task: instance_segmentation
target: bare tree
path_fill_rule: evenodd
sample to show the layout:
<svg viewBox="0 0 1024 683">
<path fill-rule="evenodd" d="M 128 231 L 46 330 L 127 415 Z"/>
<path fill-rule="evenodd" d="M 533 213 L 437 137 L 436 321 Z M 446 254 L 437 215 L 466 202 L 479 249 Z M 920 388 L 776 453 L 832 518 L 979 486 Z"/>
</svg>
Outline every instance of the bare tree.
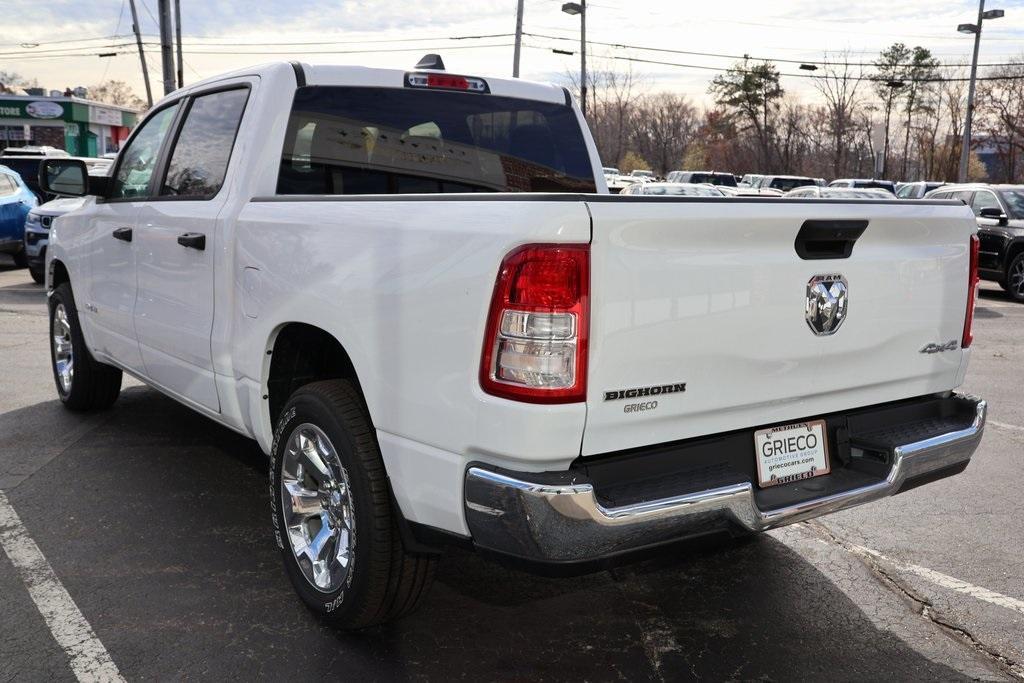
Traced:
<svg viewBox="0 0 1024 683">
<path fill-rule="evenodd" d="M 995 151 L 999 165 L 1000 179 L 1005 182 L 1017 182 L 1024 173 L 1024 63 L 1000 67 L 987 74 L 1003 79 L 985 81 L 979 91 L 980 129 L 984 136 Z"/>
<path fill-rule="evenodd" d="M 99 102 L 128 107 L 140 110 L 145 108 L 145 102 L 135 94 L 126 82 L 115 80 L 109 80 L 103 83 L 86 88 L 90 98 Z"/>
<path fill-rule="evenodd" d="M 663 176 L 680 165 L 693 139 L 698 122 L 696 107 L 685 96 L 668 93 L 658 93 L 646 96 L 639 100 L 634 108 L 632 143 L 639 154 L 653 164 L 653 170 L 658 174 Z"/>
<path fill-rule="evenodd" d="M 832 174 L 837 178 L 845 167 L 850 133 L 854 126 L 855 112 L 859 102 L 858 91 L 863 78 L 862 69 L 851 65 L 848 52 L 832 54 L 825 54 L 821 75 L 814 78 L 814 86 L 822 96 L 829 116 L 828 125 L 832 135 Z"/>
<path fill-rule="evenodd" d="M 618 164 L 626 154 L 632 133 L 630 126 L 632 111 L 643 84 L 642 79 L 637 78 L 631 68 L 626 71 L 618 71 L 598 66 L 588 72 L 588 92 L 590 103 L 588 110 L 588 122 L 601 158 L 606 164 Z M 579 93 L 579 73 L 569 72 L 570 89 L 578 99 Z"/>
</svg>

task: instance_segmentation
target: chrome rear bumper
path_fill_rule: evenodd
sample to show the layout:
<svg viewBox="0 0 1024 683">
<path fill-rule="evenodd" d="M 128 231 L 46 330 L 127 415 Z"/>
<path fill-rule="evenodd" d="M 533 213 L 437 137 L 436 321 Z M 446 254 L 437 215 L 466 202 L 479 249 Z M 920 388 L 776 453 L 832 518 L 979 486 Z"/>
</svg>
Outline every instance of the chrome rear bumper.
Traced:
<svg viewBox="0 0 1024 683">
<path fill-rule="evenodd" d="M 974 407 L 973 421 L 962 428 L 897 445 L 890 450 L 888 474 L 875 483 L 773 509 L 760 509 L 755 499 L 755 488 L 749 481 L 615 507 L 603 506 L 593 485 L 581 475 L 566 473 L 516 473 L 476 464 L 467 470 L 465 485 L 465 512 L 474 543 L 480 548 L 526 560 L 547 563 L 577 563 L 600 559 L 643 548 L 736 527 L 749 531 L 762 531 L 810 519 L 892 495 L 911 482 L 964 467 L 980 443 L 984 428 L 987 406 L 984 400 L 958 396 L 948 400 L 967 401 Z"/>
</svg>

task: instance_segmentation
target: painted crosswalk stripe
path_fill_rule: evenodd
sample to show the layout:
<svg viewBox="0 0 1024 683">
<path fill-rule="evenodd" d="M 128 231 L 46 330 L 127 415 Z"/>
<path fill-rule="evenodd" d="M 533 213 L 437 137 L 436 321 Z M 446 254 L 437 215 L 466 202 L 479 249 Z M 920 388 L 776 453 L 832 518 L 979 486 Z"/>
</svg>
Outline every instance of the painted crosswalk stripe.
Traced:
<svg viewBox="0 0 1024 683">
<path fill-rule="evenodd" d="M 71 669 L 79 681 L 103 683 L 124 680 L 109 654 L 56 575 L 53 569 L 25 528 L 6 496 L 0 490 L 0 545 L 18 572 L 32 599 L 55 639 L 68 656 Z"/>
</svg>

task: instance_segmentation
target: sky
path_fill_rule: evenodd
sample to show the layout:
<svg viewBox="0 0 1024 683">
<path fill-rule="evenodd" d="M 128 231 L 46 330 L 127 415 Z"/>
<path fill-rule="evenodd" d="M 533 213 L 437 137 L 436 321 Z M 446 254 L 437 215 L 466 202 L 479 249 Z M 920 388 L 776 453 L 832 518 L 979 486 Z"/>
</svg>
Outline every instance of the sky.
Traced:
<svg viewBox="0 0 1024 683">
<path fill-rule="evenodd" d="M 632 70 L 647 90 L 680 92 L 705 105 L 709 80 L 745 53 L 755 58 L 821 61 L 826 53 L 850 52 L 853 61 L 871 62 L 880 49 L 896 41 L 927 47 L 946 63 L 969 60 L 974 37 L 956 33 L 957 24 L 976 21 L 977 2 L 953 0 L 862 0 L 838 3 L 821 0 L 722 0 L 712 3 L 683 0 L 593 0 L 587 3 L 588 66 L 600 69 Z M 181 0 L 185 83 L 251 64 L 296 58 L 308 62 L 411 68 L 423 53 L 440 52 L 449 71 L 470 75 L 511 76 L 516 0 L 481 0 L 351 1 Z M 109 79 L 126 80 L 140 97 L 144 91 L 127 0 L 1 0 L 0 9 L 0 70 L 16 72 L 50 89 L 92 85 Z M 562 0 L 525 0 L 522 78 L 567 83 L 569 72 L 579 72 L 579 17 L 561 12 Z M 1003 62 L 1024 56 L 1024 0 L 989 0 L 987 7 L 1005 9 L 1006 17 L 985 23 L 980 63 Z M 157 21 L 157 0 L 136 0 L 155 97 L 163 96 Z M 817 99 L 811 79 L 784 75 L 783 87 L 802 102 Z M 723 57 L 644 51 L 640 47 L 719 54 Z M 778 63 L 783 74 L 802 74 L 797 63 Z M 573 55 L 555 54 L 552 49 L 578 51 Z M 655 64 L 628 59 L 671 62 L 676 65 Z M 114 57 L 98 58 L 99 52 L 118 52 Z M 961 69 L 943 73 L 966 75 Z"/>
</svg>

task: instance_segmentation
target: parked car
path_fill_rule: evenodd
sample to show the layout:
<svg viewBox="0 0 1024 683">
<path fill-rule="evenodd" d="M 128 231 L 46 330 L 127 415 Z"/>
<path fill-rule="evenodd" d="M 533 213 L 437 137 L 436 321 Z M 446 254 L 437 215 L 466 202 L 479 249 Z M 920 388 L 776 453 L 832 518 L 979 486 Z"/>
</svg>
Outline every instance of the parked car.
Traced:
<svg viewBox="0 0 1024 683">
<path fill-rule="evenodd" d="M 7 147 L 0 151 L 0 157 L 19 156 L 52 157 L 66 157 L 70 156 L 67 151 L 51 146 L 43 146 L 27 145 L 16 147 Z"/>
<path fill-rule="evenodd" d="M 738 184 L 739 187 L 746 187 L 757 188 L 761 179 L 765 176 L 758 174 L 744 174 Z"/>
<path fill-rule="evenodd" d="M 795 188 L 805 186 L 816 186 L 814 179 L 809 177 L 786 175 L 770 175 L 760 177 L 756 186 L 759 189 L 773 189 L 782 191 L 784 193 Z"/>
<path fill-rule="evenodd" d="M 42 189 L 88 199 L 52 225 L 46 259 L 52 369 L 58 397 L 71 410 L 108 408 L 119 395 L 123 370 L 226 427 L 254 438 L 268 458 L 272 542 L 299 597 L 324 620 L 351 630 L 393 620 L 413 609 L 427 591 L 439 553 L 451 542 L 524 566 L 582 570 L 708 533 L 755 532 L 799 522 L 926 484 L 965 469 L 983 433 L 986 403 L 954 392 L 968 365 L 974 292 L 974 217 L 958 203 L 725 201 L 712 197 L 607 196 L 597 149 L 578 107 L 561 86 L 445 73 L 436 54 L 411 71 L 283 63 L 258 66 L 190 84 L 156 103 L 127 140 L 111 177 L 88 177 L 81 159 L 45 159 Z M 938 502 L 956 514 L 956 499 Z"/>
<path fill-rule="evenodd" d="M 946 185 L 929 193 L 927 199 L 957 199 L 970 206 L 976 217 L 980 243 L 978 268 L 981 279 L 997 282 L 1016 302 L 1024 303 L 1024 185 L 963 184 L 959 185 Z"/>
<path fill-rule="evenodd" d="M 723 197 L 723 193 L 713 186 L 705 184 L 658 182 L 648 182 L 644 183 L 636 183 L 622 190 L 621 195 L 642 195 L 675 196 L 714 197 Z"/>
<path fill-rule="evenodd" d="M 642 181 L 652 181 L 656 180 L 656 176 L 652 171 L 643 169 L 634 169 L 630 174 L 631 177 L 638 179 Z"/>
<path fill-rule="evenodd" d="M 85 200 L 80 197 L 67 197 L 55 199 L 37 206 L 29 211 L 25 221 L 24 232 L 24 250 L 30 275 L 36 283 L 43 283 L 45 278 L 45 257 L 48 244 L 49 231 L 55 219 L 80 207 L 84 204 Z"/>
<path fill-rule="evenodd" d="M 885 190 L 874 188 L 859 189 L 840 187 L 833 187 L 810 186 L 797 188 L 786 193 L 785 197 L 794 197 L 836 199 L 893 199 L 893 194 Z"/>
<path fill-rule="evenodd" d="M 602 167 L 603 174 L 608 182 L 620 175 L 620 169 L 613 167 Z"/>
<path fill-rule="evenodd" d="M 697 172 L 679 171 L 674 171 L 667 176 L 666 181 L 672 183 L 710 184 L 710 185 L 735 187 L 737 183 L 734 175 L 730 173 L 701 171 Z"/>
<path fill-rule="evenodd" d="M 930 192 L 944 185 L 944 183 L 931 181 L 918 181 L 914 182 L 901 183 L 896 192 L 897 197 L 903 199 L 920 199 Z"/>
<path fill-rule="evenodd" d="M 611 194 L 619 194 L 630 186 L 644 182 L 642 179 L 635 177 L 620 175 L 611 180 L 606 181 L 608 190 Z"/>
<path fill-rule="evenodd" d="M 893 181 L 873 179 L 837 179 L 829 183 L 827 187 L 840 187 L 862 189 L 881 189 L 887 191 L 894 196 L 896 191 Z"/>
<path fill-rule="evenodd" d="M 23 240 L 26 217 L 30 210 L 37 205 L 37 199 L 18 173 L 4 165 L 0 165 L 0 253 L 11 254 L 17 266 L 22 267 L 28 266 Z"/>
</svg>

